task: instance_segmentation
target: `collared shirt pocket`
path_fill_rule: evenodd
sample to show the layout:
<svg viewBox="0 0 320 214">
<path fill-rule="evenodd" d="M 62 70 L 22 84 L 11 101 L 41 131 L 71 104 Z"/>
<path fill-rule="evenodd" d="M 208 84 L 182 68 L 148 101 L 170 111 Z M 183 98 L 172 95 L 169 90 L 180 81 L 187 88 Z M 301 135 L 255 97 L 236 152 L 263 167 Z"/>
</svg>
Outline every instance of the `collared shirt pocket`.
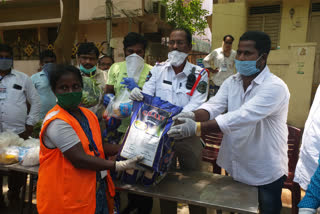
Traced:
<svg viewBox="0 0 320 214">
<path fill-rule="evenodd" d="M 14 84 L 6 90 L 8 90 L 8 97 L 11 99 L 16 101 L 16 103 L 20 102 L 26 99 L 26 97 L 24 91 L 25 91 L 23 86 L 19 84 Z"/>
<path fill-rule="evenodd" d="M 184 107 L 185 106 L 188 104 L 191 98 L 191 96 L 186 93 L 191 93 L 191 90 L 186 88 L 186 82 L 187 84 L 186 78 L 185 80 L 178 83 L 178 86 L 176 92 L 176 105 Z"/>
</svg>

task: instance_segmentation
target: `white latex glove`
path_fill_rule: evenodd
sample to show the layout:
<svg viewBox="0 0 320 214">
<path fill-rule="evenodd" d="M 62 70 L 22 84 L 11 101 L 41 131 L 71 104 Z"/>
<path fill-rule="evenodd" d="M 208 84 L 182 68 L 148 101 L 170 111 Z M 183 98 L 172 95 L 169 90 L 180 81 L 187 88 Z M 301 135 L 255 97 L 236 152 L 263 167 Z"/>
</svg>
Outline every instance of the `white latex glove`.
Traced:
<svg viewBox="0 0 320 214">
<path fill-rule="evenodd" d="M 314 214 L 318 211 L 316 209 L 308 208 L 299 208 L 299 214 Z"/>
<path fill-rule="evenodd" d="M 180 118 L 176 120 L 180 123 L 177 125 L 172 126 L 168 132 L 168 136 L 178 140 L 181 139 L 196 135 L 196 132 L 197 126 L 195 121 L 189 118 Z"/>
<path fill-rule="evenodd" d="M 129 169 L 141 169 L 141 167 L 140 167 L 136 164 L 140 162 L 145 158 L 142 156 L 138 156 L 134 157 L 134 158 L 123 161 L 116 161 L 115 166 L 115 171 L 123 171 Z"/>
<path fill-rule="evenodd" d="M 180 118 L 189 118 L 193 120 L 195 120 L 195 116 L 194 112 L 182 112 L 178 114 L 171 119 L 176 120 Z"/>
<path fill-rule="evenodd" d="M 142 101 L 143 99 L 143 94 L 141 93 L 141 89 L 140 89 L 136 87 L 136 88 L 133 89 L 130 94 L 129 99 L 136 101 Z"/>
</svg>

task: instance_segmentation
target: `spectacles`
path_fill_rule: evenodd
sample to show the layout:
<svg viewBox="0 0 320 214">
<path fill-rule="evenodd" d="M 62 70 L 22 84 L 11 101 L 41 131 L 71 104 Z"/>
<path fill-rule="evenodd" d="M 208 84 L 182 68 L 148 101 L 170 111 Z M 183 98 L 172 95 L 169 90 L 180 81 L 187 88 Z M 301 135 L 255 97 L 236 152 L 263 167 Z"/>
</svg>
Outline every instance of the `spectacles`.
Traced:
<svg viewBox="0 0 320 214">
<path fill-rule="evenodd" d="M 225 42 L 225 44 L 233 45 L 232 44 L 233 42 Z"/>
<path fill-rule="evenodd" d="M 172 45 L 177 44 L 177 46 L 181 46 L 187 43 L 185 42 L 187 41 L 179 40 L 174 41 L 176 40 L 171 40 L 167 42 L 169 43 L 168 44 L 171 46 L 174 46 Z"/>
</svg>

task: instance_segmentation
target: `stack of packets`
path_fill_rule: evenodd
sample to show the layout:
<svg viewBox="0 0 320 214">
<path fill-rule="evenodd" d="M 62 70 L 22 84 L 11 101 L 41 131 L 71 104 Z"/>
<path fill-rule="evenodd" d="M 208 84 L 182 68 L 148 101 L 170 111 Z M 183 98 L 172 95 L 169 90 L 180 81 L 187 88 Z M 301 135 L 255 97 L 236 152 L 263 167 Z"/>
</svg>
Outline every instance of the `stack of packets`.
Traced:
<svg viewBox="0 0 320 214">
<path fill-rule="evenodd" d="M 123 182 L 132 184 L 141 183 L 144 185 L 149 185 L 158 183 L 163 179 L 169 169 L 174 154 L 173 150 L 173 139 L 168 137 L 167 133 L 173 123 L 172 117 L 181 112 L 182 108 L 174 105 L 166 101 L 161 100 L 159 97 L 154 97 L 143 93 L 144 97 L 143 101 L 139 102 L 135 101 L 133 104 L 131 122 L 123 140 L 122 148 L 119 154 L 118 159 L 122 160 L 132 158 L 138 155 L 142 155 L 144 158 L 140 165 L 146 170 L 128 170 L 122 173 L 122 175 L 118 175 Z"/>
</svg>

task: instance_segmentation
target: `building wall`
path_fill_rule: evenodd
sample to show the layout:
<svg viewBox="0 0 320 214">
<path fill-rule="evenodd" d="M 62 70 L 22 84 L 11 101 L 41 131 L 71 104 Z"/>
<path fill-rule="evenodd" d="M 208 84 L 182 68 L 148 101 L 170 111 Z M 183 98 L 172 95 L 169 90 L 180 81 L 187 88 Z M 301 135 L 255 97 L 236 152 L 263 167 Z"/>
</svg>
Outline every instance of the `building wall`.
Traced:
<svg viewBox="0 0 320 214">
<path fill-rule="evenodd" d="M 25 73 L 30 76 L 38 71 L 39 67 L 39 60 L 15 60 L 14 63 L 14 69 L 15 69 L 21 72 Z"/>
<path fill-rule="evenodd" d="M 269 55 L 268 64 L 272 72 L 281 78 L 287 84 L 291 94 L 288 118 L 288 124 L 301 128 L 302 129 L 307 118 L 312 100 L 312 87 L 314 68 L 316 43 L 306 43 L 307 39 L 308 24 L 309 16 L 310 0 L 281 0 L 282 9 L 281 13 L 280 50 L 272 50 Z M 250 0 L 245 2 L 227 3 L 219 0 L 219 4 L 214 4 L 213 8 L 212 27 L 212 49 L 216 48 L 221 46 L 221 41 L 224 34 L 232 34 L 235 38 L 233 49 L 237 49 L 238 40 L 242 33 L 246 31 L 247 27 L 247 11 L 248 6 L 255 5 L 263 6 L 264 5 L 269 5 L 268 1 L 264 1 L 265 4 L 261 5 L 261 1 L 255 0 Z M 292 7 L 296 11 L 291 19 L 289 12 Z"/>
<path fill-rule="evenodd" d="M 57 5 L 50 5 L 36 6 L 20 8 L 0 8 L 0 23 L 9 22 L 25 21 L 36 20 L 46 19 L 55 18 L 60 18 L 60 7 L 57 3 Z"/>
<path fill-rule="evenodd" d="M 241 2 L 216 4 L 213 5 L 212 24 L 212 49 L 216 48 L 221 47 L 223 38 L 226 34 L 230 34 L 234 36 L 235 40 L 233 44 L 233 49 L 237 49 L 236 48 L 238 44 L 239 38 L 246 30 L 247 26 L 247 6 L 245 1 Z"/>
<path fill-rule="evenodd" d="M 268 65 L 270 68 L 271 72 L 280 77 L 287 85 L 289 89 L 291 95 L 290 100 L 288 118 L 288 124 L 301 128 L 303 128 L 309 112 L 310 107 L 313 77 L 315 55 L 315 51 L 316 43 L 305 43 L 301 44 L 291 44 L 287 50 L 275 50 L 271 51 L 268 60 Z"/>
<path fill-rule="evenodd" d="M 280 44 L 280 49 L 288 49 L 291 44 L 296 43 L 303 43 L 307 41 L 307 32 L 309 16 L 310 0 L 282 0 L 282 8 L 281 21 Z M 289 10 L 293 8 L 295 12 L 292 18 L 290 16 Z"/>
</svg>

